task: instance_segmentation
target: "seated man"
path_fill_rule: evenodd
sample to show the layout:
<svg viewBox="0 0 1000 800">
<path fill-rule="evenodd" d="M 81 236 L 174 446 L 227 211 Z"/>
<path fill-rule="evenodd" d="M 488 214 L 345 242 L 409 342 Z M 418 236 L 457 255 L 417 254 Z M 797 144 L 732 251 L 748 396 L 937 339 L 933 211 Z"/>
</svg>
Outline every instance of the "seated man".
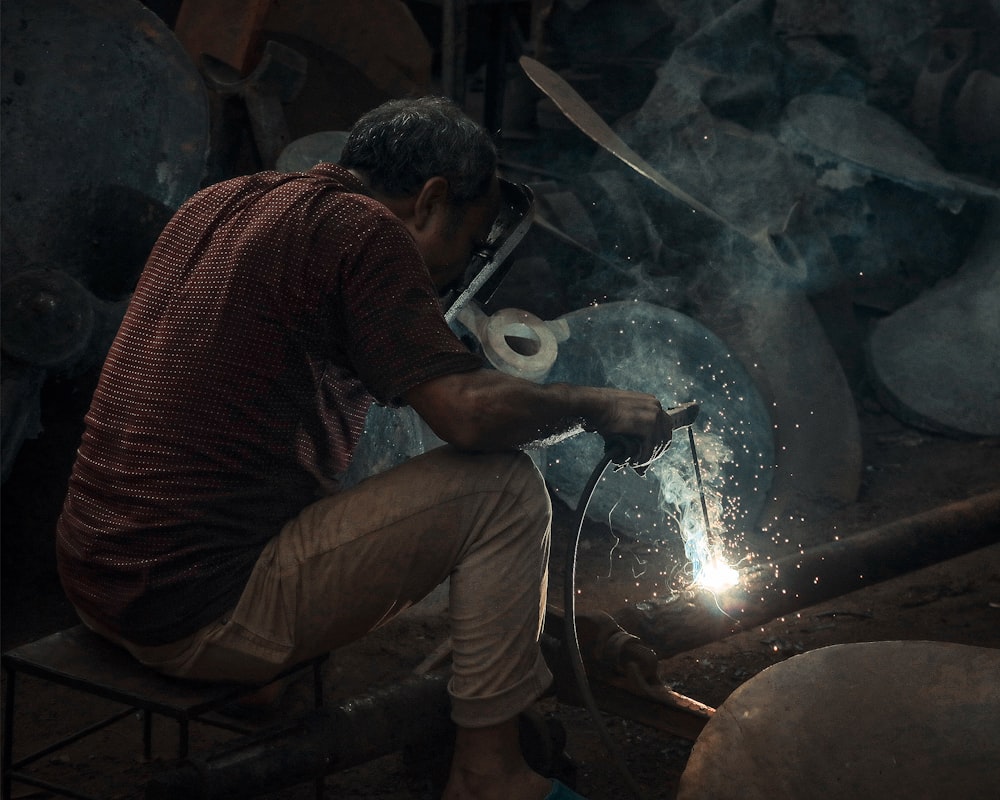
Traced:
<svg viewBox="0 0 1000 800">
<path fill-rule="evenodd" d="M 392 101 L 366 114 L 353 129 L 339 165 L 321 164 L 304 174 L 263 173 L 229 180 L 200 191 L 177 211 L 149 257 L 96 389 L 56 536 L 63 588 L 86 624 L 162 674 L 194 679 L 263 682 L 290 666 L 354 640 L 384 623 L 450 577 L 450 619 L 454 653 L 449 689 L 458 736 L 445 797 L 539 800 L 560 789 L 527 767 L 518 747 L 516 719 L 552 681 L 537 644 L 546 601 L 551 506 L 543 481 L 521 446 L 579 427 L 635 442 L 634 462 L 651 460 L 671 438 L 671 422 L 655 398 L 641 393 L 561 384 L 537 385 L 484 367 L 445 324 L 438 292 L 461 276 L 474 249 L 483 245 L 499 209 L 497 154 L 489 136 L 446 99 Z M 347 468 L 372 401 L 410 405 L 448 445 L 342 491 L 336 479 Z"/>
</svg>

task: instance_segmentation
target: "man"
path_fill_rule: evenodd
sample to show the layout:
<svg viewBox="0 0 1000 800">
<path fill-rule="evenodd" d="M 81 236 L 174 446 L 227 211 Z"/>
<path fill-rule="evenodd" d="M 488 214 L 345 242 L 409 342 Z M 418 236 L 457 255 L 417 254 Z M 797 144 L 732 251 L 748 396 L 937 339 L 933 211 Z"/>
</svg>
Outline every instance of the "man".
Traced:
<svg viewBox="0 0 1000 800">
<path fill-rule="evenodd" d="M 472 253 L 485 242 L 500 205 L 495 149 L 487 134 L 445 99 L 393 101 L 365 115 L 354 127 L 339 165 L 322 164 L 302 174 L 263 173 L 212 185 L 189 200 L 168 224 L 150 255 L 95 392 L 57 533 L 60 577 L 83 621 L 154 669 L 176 677 L 264 682 L 285 668 L 365 635 L 449 578 L 453 671 L 449 687 L 458 734 L 445 798 L 540 799 L 563 790 L 527 768 L 518 748 L 516 718 L 552 680 L 537 645 L 546 598 L 550 508 L 543 481 L 521 446 L 579 427 L 635 442 L 634 463 L 650 461 L 671 438 L 671 422 L 653 396 L 613 389 L 533 384 L 486 368 L 456 338 L 443 320 L 438 293 L 462 275 Z M 340 492 L 335 478 L 347 468 L 372 400 L 411 406 L 448 445 Z"/>
</svg>

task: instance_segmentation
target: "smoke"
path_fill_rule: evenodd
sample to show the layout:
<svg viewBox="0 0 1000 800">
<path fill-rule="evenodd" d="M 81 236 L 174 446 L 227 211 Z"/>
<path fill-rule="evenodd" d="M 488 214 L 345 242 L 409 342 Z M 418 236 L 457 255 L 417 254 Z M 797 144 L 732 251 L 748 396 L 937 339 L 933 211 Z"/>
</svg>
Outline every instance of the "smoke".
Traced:
<svg viewBox="0 0 1000 800">
<path fill-rule="evenodd" d="M 588 516 L 659 551 L 664 585 L 686 585 L 705 578 L 714 567 L 732 560 L 732 553 L 756 524 L 770 487 L 774 454 L 770 418 L 746 371 L 715 336 L 694 320 L 669 309 L 641 302 L 619 302 L 582 309 L 565 316 L 571 336 L 560 344 L 559 356 L 547 380 L 612 386 L 653 393 L 666 408 L 695 400 L 701 409 L 693 430 L 710 523 L 706 531 L 698 481 L 686 432 L 676 431 L 669 450 L 641 477 L 629 469 L 606 472 L 588 507 Z M 546 452 L 546 478 L 555 493 L 574 509 L 590 474 L 603 455 L 600 436 L 581 435 L 548 448 Z M 667 561 L 683 545 L 683 562 L 673 571 Z"/>
<path fill-rule="evenodd" d="M 728 498 L 717 488 L 718 478 L 712 474 L 721 472 L 719 467 L 732 459 L 732 452 L 723 454 L 718 452 L 719 438 L 706 436 L 707 443 L 716 447 L 691 448 L 691 474 L 680 475 L 655 462 L 651 468 L 659 480 L 660 488 L 661 513 L 675 525 L 683 546 L 687 567 L 681 583 L 715 589 L 726 588 L 736 582 L 736 572 L 729 565 L 735 539 L 734 528 L 738 528 L 739 503 L 732 494 Z M 700 457 L 703 450 L 707 457 L 702 461 Z"/>
</svg>

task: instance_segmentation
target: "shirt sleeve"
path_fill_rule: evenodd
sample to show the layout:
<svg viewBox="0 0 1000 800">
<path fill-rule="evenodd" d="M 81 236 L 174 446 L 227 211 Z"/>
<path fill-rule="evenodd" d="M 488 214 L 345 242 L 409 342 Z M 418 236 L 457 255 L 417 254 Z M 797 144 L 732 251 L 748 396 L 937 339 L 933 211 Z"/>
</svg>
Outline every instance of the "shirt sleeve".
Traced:
<svg viewBox="0 0 1000 800">
<path fill-rule="evenodd" d="M 336 316 L 341 322 L 341 340 L 345 343 L 347 359 L 369 393 L 380 403 L 397 406 L 408 389 L 437 377 L 482 367 L 482 360 L 470 351 L 451 330 L 444 319 L 441 305 L 427 269 L 409 233 L 399 220 L 385 210 L 370 215 L 361 230 L 355 232 L 357 245 L 353 256 L 344 263 L 338 292 Z"/>
</svg>

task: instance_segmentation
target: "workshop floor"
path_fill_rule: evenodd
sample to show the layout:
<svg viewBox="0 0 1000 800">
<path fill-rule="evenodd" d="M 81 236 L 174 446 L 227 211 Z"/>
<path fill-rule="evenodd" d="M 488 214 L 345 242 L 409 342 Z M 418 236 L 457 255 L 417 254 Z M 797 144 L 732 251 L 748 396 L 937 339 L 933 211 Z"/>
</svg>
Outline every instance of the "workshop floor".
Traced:
<svg viewBox="0 0 1000 800">
<path fill-rule="evenodd" d="M 715 707 L 742 683 L 772 664 L 805 651 L 836 643 L 900 639 L 944 641 L 1000 648 L 1000 544 L 835 599 L 712 644 L 660 662 L 661 677 L 677 691 Z M 789 530 L 790 547 L 826 541 L 834 529 L 842 536 L 1000 487 L 1000 441 L 958 441 L 919 433 L 874 410 L 863 415 L 866 466 L 860 502 L 822 518 L 800 520 Z M 141 798 L 148 777 L 168 767 L 172 731 L 158 728 L 159 756 L 150 763 L 142 762 L 138 721 L 127 719 L 47 760 L 43 768 L 52 779 L 72 779 L 79 788 L 103 798 Z M 352 697 L 407 675 L 447 636 L 441 615 L 418 610 L 338 653 L 326 667 L 325 681 L 330 698 Z M 11 540 L 12 527 L 5 524 L 2 646 L 4 650 L 75 622 L 52 576 L 48 534 L 41 528 L 31 545 Z M 608 715 L 607 722 L 648 800 L 673 799 L 692 744 L 688 741 Z M 630 796 L 585 711 L 546 699 L 539 709 L 558 718 L 568 733 L 567 753 L 575 765 L 577 789 L 590 798 L 614 800 Z M 427 770 L 396 754 L 327 778 L 328 796 L 342 799 L 429 800 L 435 796 Z M 18 707 L 19 752 L 102 711 L 103 703 L 25 681 Z M 577 574 L 582 608 L 619 608 L 615 581 L 595 581 L 609 555 L 593 545 L 585 550 Z M 291 686 L 274 719 L 306 712 L 310 689 L 305 681 Z M 26 502 L 20 477 L 4 490 L 14 522 L 29 518 L 18 505 Z M 569 535 L 572 513 L 557 504 L 554 534 L 556 554 Z M 315 797 L 311 784 L 305 784 L 267 796 L 272 800 Z M 193 748 L 207 748 L 221 740 L 221 735 L 198 728 L 193 735 Z M 552 601 L 561 606 L 561 575 L 553 555 Z M 44 505 L 44 482 L 38 481 L 31 502 Z M 13 797 L 45 797 L 43 793 L 20 786 Z M 26 450 L 25 460 L 44 454 L 45 441 Z"/>
</svg>

